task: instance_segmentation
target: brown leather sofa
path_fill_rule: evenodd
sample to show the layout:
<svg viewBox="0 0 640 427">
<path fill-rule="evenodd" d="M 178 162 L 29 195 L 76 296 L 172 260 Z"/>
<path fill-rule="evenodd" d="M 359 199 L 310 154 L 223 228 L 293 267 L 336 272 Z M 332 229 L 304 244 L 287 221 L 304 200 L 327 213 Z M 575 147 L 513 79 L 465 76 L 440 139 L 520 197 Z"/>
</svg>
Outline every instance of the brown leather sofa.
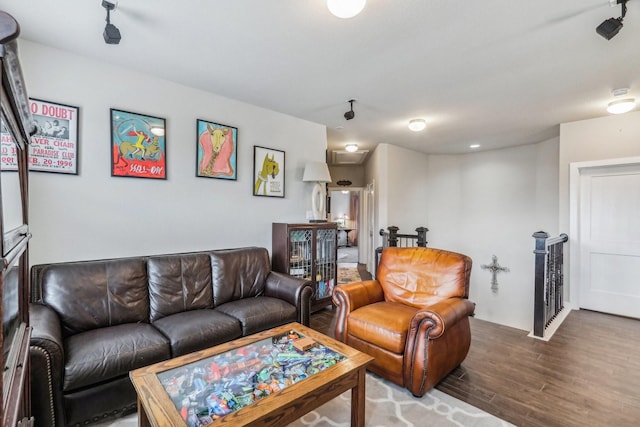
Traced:
<svg viewBox="0 0 640 427">
<path fill-rule="evenodd" d="M 468 317 L 473 315 L 475 305 L 468 300 L 469 284 L 472 260 L 465 255 L 432 248 L 390 248 L 383 249 L 376 280 L 357 282 L 336 287 L 332 298 L 338 309 L 335 331 L 337 339 L 374 357 L 374 362 L 368 366 L 370 370 L 409 390 L 416 396 L 422 396 L 460 364 L 465 358 L 469 350 L 471 337 Z"/>
<path fill-rule="evenodd" d="M 30 351 L 31 357 L 32 410 L 38 427 L 81 426 L 135 409 L 136 395 L 128 376 L 131 370 L 294 321 L 309 325 L 310 299 L 313 291 L 310 282 L 272 271 L 267 250 L 263 248 L 240 248 L 191 253 L 51 264 L 32 266 L 31 273 L 33 302 L 30 306 L 30 318 L 33 328 Z"/>
</svg>

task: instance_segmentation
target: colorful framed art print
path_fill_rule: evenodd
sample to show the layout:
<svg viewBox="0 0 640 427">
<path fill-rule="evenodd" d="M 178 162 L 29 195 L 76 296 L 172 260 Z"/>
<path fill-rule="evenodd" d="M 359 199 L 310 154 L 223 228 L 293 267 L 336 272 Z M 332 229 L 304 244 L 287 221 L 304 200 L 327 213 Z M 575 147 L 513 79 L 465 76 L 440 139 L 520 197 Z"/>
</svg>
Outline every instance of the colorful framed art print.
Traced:
<svg viewBox="0 0 640 427">
<path fill-rule="evenodd" d="M 167 174 L 166 167 L 166 124 L 165 119 L 157 117 L 129 112 L 115 109 L 110 109 L 111 129 L 111 176 L 162 179 L 166 179 Z"/>
</svg>

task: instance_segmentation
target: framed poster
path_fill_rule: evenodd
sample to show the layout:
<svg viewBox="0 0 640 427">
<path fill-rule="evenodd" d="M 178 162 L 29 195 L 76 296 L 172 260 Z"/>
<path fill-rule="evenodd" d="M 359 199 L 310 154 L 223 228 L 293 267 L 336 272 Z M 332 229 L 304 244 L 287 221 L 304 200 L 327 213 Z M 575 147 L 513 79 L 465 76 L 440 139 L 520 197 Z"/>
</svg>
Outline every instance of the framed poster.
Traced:
<svg viewBox="0 0 640 427">
<path fill-rule="evenodd" d="M 237 128 L 212 122 L 197 119 L 196 176 L 232 180 L 237 180 L 237 142 L 238 132 Z"/>
<path fill-rule="evenodd" d="M 254 146 L 254 157 L 253 196 L 279 197 L 284 198 L 285 194 L 285 152 L 283 151 L 258 146 Z"/>
<path fill-rule="evenodd" d="M 29 99 L 30 111 L 31 111 L 36 129 L 36 133 L 30 138 L 29 151 L 29 171 L 50 172 L 78 175 L 78 138 L 79 108 L 72 106 L 36 99 Z M 2 170 L 17 170 L 15 151 L 11 137 L 3 127 L 1 140 L 2 146 Z"/>
<path fill-rule="evenodd" d="M 145 115 L 119 110 L 111 108 L 110 112 L 111 128 L 111 176 L 166 179 L 166 121 L 162 118 Z"/>
<path fill-rule="evenodd" d="M 1 171 L 18 171 L 17 156 L 17 149 L 15 145 L 11 134 L 5 126 L 4 122 L 2 120 L 0 132 L 0 159 L 1 157 L 0 168 Z"/>
</svg>

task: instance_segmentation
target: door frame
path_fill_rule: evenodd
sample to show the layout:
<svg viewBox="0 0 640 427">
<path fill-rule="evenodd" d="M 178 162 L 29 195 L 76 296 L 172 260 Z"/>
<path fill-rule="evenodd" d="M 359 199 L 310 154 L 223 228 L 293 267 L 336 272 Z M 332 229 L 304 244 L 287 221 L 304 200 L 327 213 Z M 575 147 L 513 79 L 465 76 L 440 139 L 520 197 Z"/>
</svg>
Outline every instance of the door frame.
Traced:
<svg viewBox="0 0 640 427">
<path fill-rule="evenodd" d="M 327 189 L 329 192 L 334 191 L 348 191 L 353 192 L 358 194 L 359 200 L 359 213 L 357 221 L 358 221 L 358 262 L 360 263 L 362 259 L 363 244 L 365 241 L 361 232 L 363 226 L 366 226 L 366 218 L 363 214 L 363 196 L 365 192 L 363 187 L 334 187 L 332 186 Z M 331 221 L 336 221 L 333 217 Z"/>
<path fill-rule="evenodd" d="M 581 249 L 580 234 L 580 203 L 581 181 L 583 173 L 593 169 L 611 167 L 640 165 L 640 157 L 630 157 L 626 158 L 621 158 L 569 163 L 569 189 L 569 261 L 569 301 L 568 305 L 573 309 L 579 309 L 580 305 L 580 285 L 581 281 L 580 266 L 581 259 L 580 258 Z"/>
</svg>

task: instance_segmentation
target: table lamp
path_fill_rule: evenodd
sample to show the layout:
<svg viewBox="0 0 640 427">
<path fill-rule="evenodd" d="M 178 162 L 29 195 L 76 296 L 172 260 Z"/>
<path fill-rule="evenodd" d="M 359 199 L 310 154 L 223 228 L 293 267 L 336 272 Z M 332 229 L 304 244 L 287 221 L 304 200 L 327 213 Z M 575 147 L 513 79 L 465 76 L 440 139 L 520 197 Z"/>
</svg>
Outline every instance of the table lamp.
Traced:
<svg viewBox="0 0 640 427">
<path fill-rule="evenodd" d="M 328 183 L 332 181 L 327 164 L 323 162 L 314 161 L 306 163 L 303 176 L 303 182 L 315 182 L 312 192 L 312 199 L 313 219 L 309 222 L 326 222 L 326 211 L 325 207 L 326 195 L 325 187 L 324 183 Z"/>
</svg>

